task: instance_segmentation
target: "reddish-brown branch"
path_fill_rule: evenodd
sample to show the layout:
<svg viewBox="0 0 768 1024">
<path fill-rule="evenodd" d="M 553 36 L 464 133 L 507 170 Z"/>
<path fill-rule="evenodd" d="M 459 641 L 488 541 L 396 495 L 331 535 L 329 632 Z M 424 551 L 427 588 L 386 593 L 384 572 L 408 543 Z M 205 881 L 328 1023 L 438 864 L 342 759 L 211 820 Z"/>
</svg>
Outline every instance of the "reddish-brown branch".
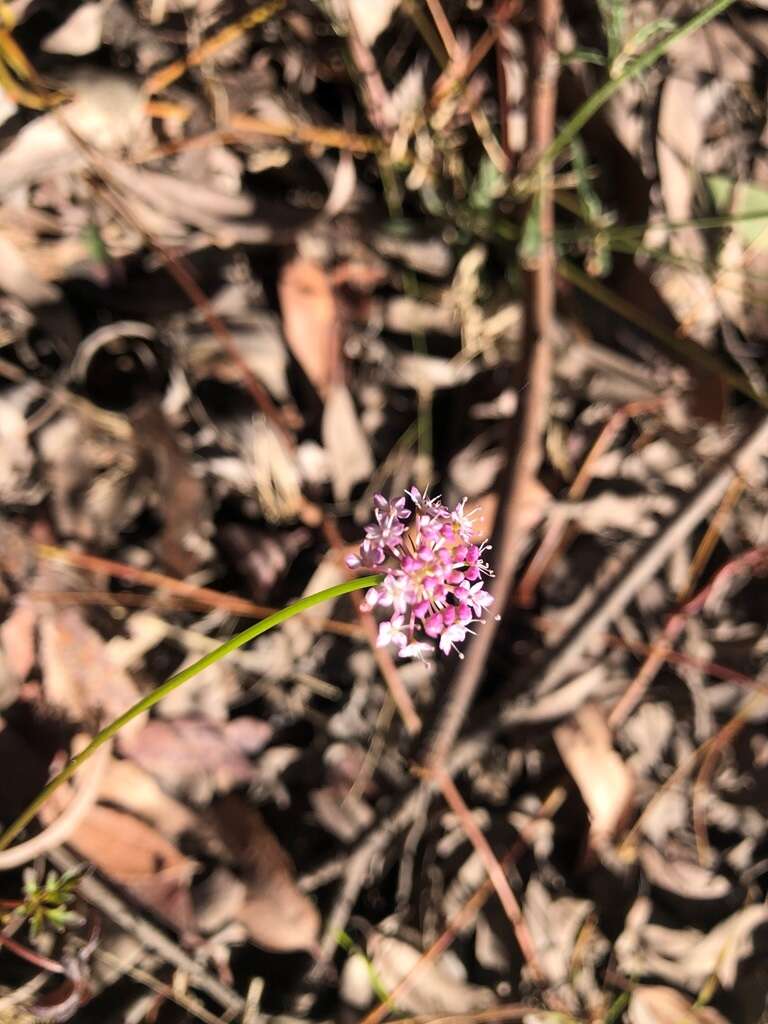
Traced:
<svg viewBox="0 0 768 1024">
<path fill-rule="evenodd" d="M 379 1005 L 367 1014 L 360 1024 L 381 1024 L 396 1005 L 398 998 L 402 997 L 412 986 L 417 977 L 425 967 L 434 962 L 450 947 L 457 936 L 471 924 L 494 891 L 494 887 L 489 877 L 452 917 L 442 933 Z M 518 861 L 533 838 L 534 830 L 541 821 L 551 819 L 565 800 L 565 790 L 558 785 L 547 797 L 536 814 L 522 830 L 517 840 L 500 861 L 502 868 L 508 869 Z"/>
<path fill-rule="evenodd" d="M 760 547 L 751 550 L 729 561 L 717 572 L 706 586 L 669 618 L 659 641 L 653 645 L 640 670 L 621 698 L 613 708 L 608 719 L 610 727 L 614 730 L 623 724 L 638 704 L 690 618 L 700 612 L 713 593 L 730 581 L 735 576 L 768 565 L 768 547 Z"/>
<path fill-rule="evenodd" d="M 542 985 L 547 981 L 539 962 L 532 937 L 517 899 L 514 894 L 506 874 L 450 776 L 443 770 L 437 772 L 435 779 L 446 801 L 460 821 L 468 838 L 479 856 L 514 931 L 518 945 L 529 969 L 536 982 Z"/>
<path fill-rule="evenodd" d="M 538 472 L 542 456 L 542 436 L 546 421 L 550 379 L 550 339 L 555 307 L 555 261 L 551 242 L 554 226 L 554 207 L 548 168 L 544 167 L 539 184 L 537 206 L 541 244 L 535 264 L 525 275 L 525 350 L 519 410 L 509 440 L 509 465 L 503 484 L 495 535 L 495 579 L 492 585 L 495 615 L 503 615 L 518 562 L 525 503 L 523 499 Z M 539 0 L 529 55 L 531 98 L 529 114 L 529 163 L 533 164 L 554 138 L 557 76 L 559 65 L 555 41 L 560 12 L 560 0 Z M 449 692 L 430 739 L 426 765 L 433 771 L 443 767 L 473 700 L 497 631 L 497 619 L 491 616 L 471 644 L 451 683 Z"/>
<path fill-rule="evenodd" d="M 568 500 L 575 501 L 582 499 L 586 493 L 597 463 L 619 432 L 632 417 L 658 409 L 666 400 L 662 397 L 632 402 L 616 410 L 607 421 L 584 460 L 568 491 Z M 542 579 L 564 547 L 568 533 L 568 520 L 564 514 L 555 512 L 549 519 L 546 530 L 535 554 L 529 563 L 517 588 L 515 598 L 517 604 L 524 607 L 530 607 L 534 604 L 536 591 Z"/>
<path fill-rule="evenodd" d="M 427 6 L 429 10 L 448 57 L 452 60 L 459 51 L 457 41 L 453 30 L 442 6 L 440 0 L 426 0 Z"/>
<path fill-rule="evenodd" d="M 114 560 L 49 545 L 39 544 L 34 546 L 35 553 L 41 558 L 65 563 L 88 571 L 105 575 L 170 593 L 203 607 L 216 607 L 238 615 L 260 618 L 273 614 L 276 609 L 258 604 L 240 597 L 190 583 L 153 570 L 147 570 Z M 324 620 L 319 627 L 339 635 L 360 637 L 360 628 L 355 625 L 332 620 Z M 34 599 L 37 595 L 32 591 L 29 598 Z"/>
<path fill-rule="evenodd" d="M 21 958 L 33 964 L 43 970 L 55 973 L 61 974 L 65 973 L 63 966 L 58 962 L 24 946 L 3 932 L 0 932 L 0 945 Z"/>
<path fill-rule="evenodd" d="M 459 87 L 461 83 L 468 79 L 488 54 L 496 41 L 497 36 L 496 23 L 511 19 L 519 10 L 521 6 L 520 0 L 501 0 L 492 15 L 493 26 L 486 30 L 473 46 L 466 58 L 462 59 L 460 54 L 449 64 L 435 82 L 430 99 L 430 107 L 434 110 L 451 90 Z"/>
</svg>

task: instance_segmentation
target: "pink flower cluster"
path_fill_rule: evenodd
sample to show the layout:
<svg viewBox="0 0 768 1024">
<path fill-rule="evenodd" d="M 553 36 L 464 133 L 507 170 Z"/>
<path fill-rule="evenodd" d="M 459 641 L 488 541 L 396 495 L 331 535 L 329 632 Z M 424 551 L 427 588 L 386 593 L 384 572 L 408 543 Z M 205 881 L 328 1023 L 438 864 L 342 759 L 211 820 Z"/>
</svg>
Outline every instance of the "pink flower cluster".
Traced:
<svg viewBox="0 0 768 1024">
<path fill-rule="evenodd" d="M 367 592 L 364 604 L 366 611 L 378 607 L 392 611 L 390 617 L 379 625 L 378 646 L 395 645 L 401 657 L 423 657 L 435 648 L 425 637 L 437 641 L 441 651 L 447 654 L 464 640 L 474 622 L 482 621 L 481 615 L 494 599 L 485 589 L 484 577 L 493 575 L 483 555 L 489 546 L 485 541 L 480 545 L 471 543 L 476 531 L 471 517 L 479 510 L 467 513 L 464 499 L 451 510 L 439 500 L 412 488 L 405 496 L 390 502 L 378 493 L 374 499 L 375 522 L 366 527 L 359 554 L 347 557 L 347 564 L 352 568 L 362 567 L 380 569 L 385 575 L 381 583 Z"/>
</svg>

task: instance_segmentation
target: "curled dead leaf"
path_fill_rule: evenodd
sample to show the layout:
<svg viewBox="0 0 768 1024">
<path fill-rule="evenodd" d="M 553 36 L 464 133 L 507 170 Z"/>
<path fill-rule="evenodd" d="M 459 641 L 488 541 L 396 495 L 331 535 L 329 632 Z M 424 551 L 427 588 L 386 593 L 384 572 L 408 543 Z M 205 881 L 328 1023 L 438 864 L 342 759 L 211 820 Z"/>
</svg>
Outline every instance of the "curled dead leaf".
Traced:
<svg viewBox="0 0 768 1024">
<path fill-rule="evenodd" d="M 726 1020 L 714 1007 L 694 1006 L 690 999 L 674 989 L 667 986 L 640 985 L 633 990 L 627 1013 L 629 1024 L 727 1024 Z"/>
<path fill-rule="evenodd" d="M 34 607 L 28 602 L 21 600 L 16 603 L 13 610 L 0 627 L 0 649 L 4 655 L 5 665 L 18 683 L 24 681 L 35 663 L 35 628 L 37 617 Z"/>
<path fill-rule="evenodd" d="M 174 841 L 185 832 L 192 832 L 197 827 L 197 817 L 194 811 L 166 794 L 155 779 L 132 760 L 112 758 L 101 782 L 98 798 L 104 803 L 111 804 L 140 817 L 154 826 L 166 837 Z"/>
<path fill-rule="evenodd" d="M 320 916 L 313 902 L 298 889 L 292 861 L 258 811 L 236 795 L 230 795 L 211 806 L 211 818 L 219 838 L 239 869 L 247 888 L 247 897 L 236 918 L 245 926 L 252 941 L 263 948 L 279 952 L 309 950 L 315 947 L 320 925 Z"/>
<path fill-rule="evenodd" d="M 165 789 L 175 794 L 182 794 L 197 802 L 208 800 L 216 793 L 228 792 L 235 786 L 251 781 L 254 769 L 235 738 L 221 724 L 201 718 L 181 717 L 170 720 L 157 718 L 149 721 L 141 731 L 130 737 L 120 736 L 118 741 L 121 752 L 162 782 Z M 271 731 L 263 722 L 262 738 L 262 746 L 269 738 Z"/>
<path fill-rule="evenodd" d="M 370 478 L 375 468 L 370 444 L 360 422 L 354 402 L 348 388 L 343 383 L 332 386 L 328 395 L 322 419 L 322 438 L 328 457 L 332 485 L 335 499 L 346 502 L 354 485 Z"/>
<path fill-rule="evenodd" d="M 733 885 L 724 875 L 718 874 L 706 867 L 692 861 L 686 861 L 672 855 L 662 853 L 648 844 L 644 844 L 640 852 L 640 862 L 646 876 L 651 883 L 660 889 L 691 900 L 716 900 L 724 898 L 733 892 Z"/>
<path fill-rule="evenodd" d="M 470 1013 L 490 1007 L 496 1002 L 494 995 L 490 990 L 459 979 L 448 967 L 445 956 L 442 961 L 424 963 L 408 986 L 397 999 L 398 1008 L 410 1013 L 426 1014 L 449 1013 Z M 373 931 L 367 942 L 367 951 L 381 985 L 387 991 L 391 991 L 414 967 L 421 957 L 420 951 L 402 940 Z"/>
<path fill-rule="evenodd" d="M 285 339 L 297 361 L 319 394 L 325 397 L 332 383 L 339 378 L 341 339 L 335 296 L 327 274 L 320 265 L 304 258 L 298 257 L 282 267 L 278 284 L 278 293 L 282 314 Z"/>
<path fill-rule="evenodd" d="M 587 704 L 577 710 L 572 719 L 558 726 L 554 732 L 554 739 L 562 760 L 576 783 L 590 815 L 590 830 L 589 841 L 591 849 L 597 849 L 612 837 L 628 812 L 635 790 L 633 774 L 613 746 L 611 733 L 601 711 L 595 705 Z"/>
<path fill-rule="evenodd" d="M 127 890 L 146 907 L 169 922 L 180 932 L 192 932 L 194 921 L 189 890 L 191 880 L 197 869 L 197 863 L 185 856 L 170 842 L 149 825 L 130 814 L 97 804 L 80 824 L 69 842 L 78 854 L 115 882 Z"/>
<path fill-rule="evenodd" d="M 46 696 L 51 703 L 63 709 L 74 722 L 88 722 L 98 716 L 111 721 L 140 699 L 140 693 L 132 678 L 112 660 L 104 640 L 84 619 L 79 609 L 72 607 L 50 608 L 42 614 L 40 621 L 40 657 Z M 124 735 L 142 726 L 140 719 L 127 726 Z"/>
</svg>

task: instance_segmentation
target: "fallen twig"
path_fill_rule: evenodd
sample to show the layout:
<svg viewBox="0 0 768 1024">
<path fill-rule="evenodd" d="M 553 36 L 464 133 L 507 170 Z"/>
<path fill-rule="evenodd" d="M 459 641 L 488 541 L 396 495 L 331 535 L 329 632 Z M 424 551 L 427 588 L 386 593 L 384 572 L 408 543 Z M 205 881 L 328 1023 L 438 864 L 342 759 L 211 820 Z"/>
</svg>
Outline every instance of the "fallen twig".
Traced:
<svg viewBox="0 0 768 1024">
<path fill-rule="evenodd" d="M 436 781 L 446 801 L 460 820 L 468 838 L 481 859 L 493 887 L 514 931 L 518 945 L 532 975 L 539 985 L 543 985 L 547 979 L 539 962 L 534 943 L 520 906 L 501 865 L 450 776 L 441 770 L 436 777 Z"/>
<path fill-rule="evenodd" d="M 615 583 L 600 595 L 589 610 L 574 626 L 531 683 L 530 698 L 535 699 L 553 691 L 571 674 L 575 673 L 583 656 L 595 641 L 624 610 L 641 588 L 656 574 L 673 552 L 717 505 L 735 476 L 746 469 L 752 459 L 768 450 L 768 417 L 763 416 L 739 438 L 720 467 L 685 503 L 678 513 L 640 550 L 631 563 L 619 573 Z"/>
<path fill-rule="evenodd" d="M 110 559 L 52 545 L 36 544 L 33 549 L 39 558 L 63 563 L 176 595 L 200 606 L 219 608 L 237 615 L 260 618 L 270 615 L 277 611 L 274 607 L 257 604 L 239 596 L 204 587 L 152 570 L 148 570 Z M 361 637 L 361 629 L 353 624 L 324 619 L 317 627 L 339 635 Z M 39 596 L 33 590 L 28 597 L 33 600 Z"/>
<path fill-rule="evenodd" d="M 78 895 L 127 932 L 187 976 L 191 985 L 205 992 L 235 1017 L 243 1013 L 245 1002 L 230 986 L 224 984 L 193 959 L 160 929 L 130 908 L 126 902 L 93 874 L 85 874 L 78 883 Z M 49 853 L 49 858 L 60 871 L 72 870 L 79 865 L 79 861 L 67 849 L 59 848 Z"/>
<path fill-rule="evenodd" d="M 380 1024 L 396 1005 L 398 999 L 410 989 L 419 973 L 427 966 L 435 961 L 448 949 L 460 932 L 472 922 L 495 890 L 491 878 L 487 879 L 453 916 L 442 933 L 382 1002 L 367 1015 L 359 1024 Z M 551 819 L 565 800 L 566 793 L 563 787 L 557 786 L 548 795 L 536 813 L 521 831 L 516 841 L 502 858 L 500 864 L 503 869 L 508 869 L 518 861 L 532 840 L 534 830 L 541 821 Z"/>
<path fill-rule="evenodd" d="M 555 307 L 553 234 L 554 208 L 547 165 L 542 165 L 538 201 L 538 227 L 541 243 L 534 266 L 526 274 L 524 386 L 520 393 L 520 408 L 512 426 L 508 447 L 510 454 L 508 468 L 502 487 L 495 533 L 495 578 L 492 588 L 495 616 L 503 615 L 520 555 L 520 529 L 525 507 L 523 497 L 538 472 L 542 454 L 542 434 L 545 426 L 550 385 L 550 337 Z M 559 67 L 555 41 L 560 11 L 560 0 L 539 0 L 530 49 L 531 101 L 529 114 L 530 162 L 536 161 L 549 144 L 554 132 L 557 75 Z M 499 618 L 491 617 L 469 648 L 453 679 L 429 740 L 426 765 L 432 771 L 442 768 L 461 728 L 476 691 L 496 634 Z"/>
</svg>

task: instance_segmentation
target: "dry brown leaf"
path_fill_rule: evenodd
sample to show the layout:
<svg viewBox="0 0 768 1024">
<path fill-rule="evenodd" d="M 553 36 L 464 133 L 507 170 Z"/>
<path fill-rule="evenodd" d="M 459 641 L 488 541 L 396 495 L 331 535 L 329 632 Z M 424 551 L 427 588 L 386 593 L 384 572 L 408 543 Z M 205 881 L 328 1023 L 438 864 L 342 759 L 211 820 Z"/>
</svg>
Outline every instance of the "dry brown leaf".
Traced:
<svg viewBox="0 0 768 1024">
<path fill-rule="evenodd" d="M 84 619 L 80 610 L 73 607 L 51 608 L 42 614 L 40 620 L 40 655 L 45 693 L 48 700 L 65 711 L 73 722 L 90 723 L 97 717 L 112 720 L 125 711 L 138 700 L 141 694 L 133 679 L 111 659 L 104 640 Z M 121 731 L 122 737 L 142 726 L 140 718 Z"/>
<path fill-rule="evenodd" d="M 693 170 L 704 135 L 705 125 L 705 113 L 701 106 L 701 91 L 695 82 L 684 77 L 670 76 L 665 79 L 661 94 L 658 119 L 657 157 L 661 189 L 667 216 L 671 221 L 690 219 L 695 185 Z"/>
<path fill-rule="evenodd" d="M 768 906 L 758 904 L 745 907 L 719 923 L 706 934 L 689 927 L 668 927 L 651 922 L 652 905 L 648 897 L 639 897 L 627 915 L 624 930 L 615 943 L 614 951 L 619 969 L 628 976 L 637 975 L 653 976 L 673 984 L 680 984 L 690 991 L 697 991 L 714 975 L 725 989 L 733 989 L 739 975 L 739 964 L 744 959 L 765 954 L 768 919 Z"/>
<path fill-rule="evenodd" d="M 193 929 L 193 916 L 189 890 L 191 880 L 198 866 L 149 825 L 130 814 L 97 804 L 87 815 L 69 841 L 79 855 L 132 894 L 138 900 L 183 933 Z"/>
<path fill-rule="evenodd" d="M 183 833 L 195 830 L 197 826 L 197 815 L 187 807 L 166 794 L 154 778 L 133 761 L 112 757 L 99 788 L 99 801 L 113 805 L 140 817 L 154 825 L 163 835 L 174 841 Z"/>
<path fill-rule="evenodd" d="M 247 897 L 246 885 L 224 866 L 218 865 L 203 881 L 194 887 L 193 895 L 197 927 L 202 934 L 208 935 L 228 926 L 240 913 Z"/>
<path fill-rule="evenodd" d="M 128 438 L 118 440 L 114 434 L 98 429 L 95 423 L 74 411 L 66 411 L 51 420 L 36 434 L 42 464 L 41 468 L 51 495 L 51 509 L 54 526 L 61 535 L 79 539 L 89 545 L 108 545 L 132 522 L 143 506 L 150 489 L 144 475 L 137 472 L 136 451 Z M 120 427 L 125 430 L 125 420 L 120 420 Z"/>
<path fill-rule="evenodd" d="M 595 850 L 611 838 L 626 815 L 635 790 L 633 775 L 613 746 L 610 730 L 602 713 L 596 705 L 586 704 L 574 714 L 573 719 L 558 726 L 554 731 L 554 739 L 562 760 L 576 783 L 590 815 L 590 846 Z"/>
<path fill-rule="evenodd" d="M 446 305 L 438 305 L 406 296 L 397 295 L 385 300 L 383 311 L 386 328 L 396 333 L 408 334 L 420 332 L 435 331 L 452 337 L 459 334 L 459 325 L 453 309 Z"/>
<path fill-rule="evenodd" d="M 397 1005 L 400 1010 L 415 1014 L 470 1013 L 490 1007 L 496 1002 L 494 994 L 486 988 L 459 980 L 454 973 L 447 968 L 445 956 L 442 961 L 428 963 L 421 967 L 406 990 L 397 999 Z M 420 950 L 397 938 L 372 932 L 367 941 L 367 951 L 381 986 L 387 991 L 391 991 L 412 969 L 421 957 Z"/>
<path fill-rule="evenodd" d="M 264 601 L 287 571 L 299 552 L 312 542 L 313 536 L 305 526 L 287 530 L 261 529 L 241 523 L 226 523 L 217 529 L 217 542 L 226 552 L 234 566 L 248 581 L 250 597 L 257 601 Z"/>
<path fill-rule="evenodd" d="M 298 889 L 291 860 L 259 812 L 238 796 L 230 795 L 211 806 L 211 817 L 222 843 L 237 865 L 247 886 L 247 899 L 237 917 L 245 926 L 252 941 L 263 948 L 283 952 L 314 949 L 320 926 L 320 916 L 313 902 Z"/>
<path fill-rule="evenodd" d="M 727 1020 L 714 1008 L 701 1006 L 695 1007 L 689 998 L 672 988 L 659 985 L 640 985 L 633 989 L 627 1013 L 629 1024 L 728 1024 Z"/>
<path fill-rule="evenodd" d="M 121 733 L 118 741 L 120 752 L 133 760 L 161 782 L 166 790 L 175 794 L 182 794 L 198 802 L 209 800 L 213 794 L 227 792 L 235 786 L 249 782 L 253 775 L 253 767 L 244 753 L 237 734 L 244 726 L 236 726 L 232 733 L 218 723 L 201 718 L 186 717 L 167 720 L 156 718 L 148 721 L 143 729 L 129 738 Z M 269 740 L 271 733 L 269 726 L 261 722 L 261 746 Z M 251 753 L 254 748 L 255 737 L 251 737 Z"/>
<path fill-rule="evenodd" d="M 342 152 L 339 157 L 336 168 L 331 180 L 331 185 L 324 208 L 324 215 L 330 219 L 336 216 L 345 209 L 354 197 L 357 184 L 357 175 L 355 161 L 351 154 L 347 152 Z"/>
<path fill-rule="evenodd" d="M 741 909 L 714 927 L 688 955 L 681 965 L 683 973 L 697 979 L 696 989 L 714 972 L 723 987 L 730 989 L 736 985 L 740 961 L 754 955 L 765 955 L 768 920 L 768 905 L 756 904 Z"/>
<path fill-rule="evenodd" d="M 612 490 L 607 490 L 600 494 L 582 501 L 566 502 L 556 508 L 566 517 L 573 519 L 582 532 L 603 535 L 609 530 L 619 530 L 639 536 L 648 537 L 657 533 L 659 518 L 670 516 L 677 506 L 675 499 L 669 494 L 650 494 L 642 492 L 635 494 L 622 494 Z"/>
<path fill-rule="evenodd" d="M 0 288 L 9 295 L 16 297 L 30 307 L 57 302 L 61 297 L 61 291 L 42 277 L 34 265 L 35 261 L 39 263 L 43 248 L 35 238 L 37 245 L 35 250 L 31 242 L 25 249 L 20 242 L 17 232 L 13 233 L 4 227 L 0 240 Z M 39 258 L 33 259 L 33 254 Z"/>
<path fill-rule="evenodd" d="M 732 20 L 718 19 L 709 23 L 698 32 L 685 35 L 670 47 L 667 55 L 676 70 L 694 80 L 698 75 L 713 76 L 730 83 L 749 83 L 754 72 L 753 64 L 761 58 L 757 49 L 751 44 L 750 35 L 754 29 L 749 32 L 740 31 L 742 19 L 737 15 Z"/>
<path fill-rule="evenodd" d="M 163 529 L 156 543 L 161 563 L 173 574 L 183 578 L 195 572 L 211 553 L 204 535 L 211 531 L 207 492 L 201 480 L 192 471 L 188 454 L 179 443 L 177 434 L 161 408 L 147 402 L 132 412 L 131 418 L 139 446 L 154 466 L 154 498 L 163 518 Z"/>
<path fill-rule="evenodd" d="M 577 940 L 585 920 L 595 906 L 589 901 L 566 896 L 553 899 L 544 884 L 535 877 L 528 883 L 525 896 L 524 914 L 542 970 L 552 985 L 566 981 L 572 968 Z"/>
<path fill-rule="evenodd" d="M 0 250 L 2 254 L 2 264 L 0 268 L 0 279 L 3 289 L 19 297 L 28 305 L 51 303 L 61 298 L 60 289 L 50 284 L 71 275 L 76 264 L 83 264 L 93 257 L 83 236 L 45 237 L 45 224 L 41 224 L 27 211 L 11 211 L 6 208 L 0 215 Z"/>
<path fill-rule="evenodd" d="M 323 787 L 312 791 L 309 796 L 309 801 L 316 819 L 322 827 L 347 844 L 351 844 L 368 828 L 372 825 L 375 815 L 370 805 L 350 791 L 349 784 Z"/>
<path fill-rule="evenodd" d="M 34 457 L 29 442 L 27 424 L 22 412 L 13 402 L 0 399 L 0 501 L 7 504 L 24 502 L 26 497 L 32 493 L 26 483 L 34 464 Z M 5 264 L 1 247 L 0 249 L 0 261 Z"/>
<path fill-rule="evenodd" d="M 0 569 L 3 575 L 8 577 L 18 584 L 26 584 L 32 576 L 35 568 L 35 559 L 34 554 L 28 542 L 28 532 L 22 530 L 16 525 L 5 519 L 0 517 Z M 6 591 L 0 575 L 0 592 L 5 597 Z"/>
<path fill-rule="evenodd" d="M 0 626 L 0 649 L 3 653 L 6 666 L 18 682 L 25 681 L 35 662 L 36 657 L 35 642 L 35 628 L 37 621 L 37 614 L 33 604 L 20 599 L 15 605 L 11 613 Z"/>
<path fill-rule="evenodd" d="M 445 277 L 452 269 L 453 259 L 451 250 L 439 236 L 432 233 L 427 238 L 405 237 L 393 233 L 389 234 L 382 232 L 373 237 L 372 242 L 378 253 L 385 257 L 400 261 L 417 272 L 437 278 Z"/>
<path fill-rule="evenodd" d="M 526 544 L 531 533 L 538 527 L 552 502 L 551 492 L 535 477 L 526 483 L 521 496 L 522 509 L 520 514 L 519 527 L 520 532 L 519 541 L 521 545 Z M 498 507 L 498 492 L 490 491 L 476 498 L 472 498 L 467 504 L 468 508 L 479 508 L 480 512 L 473 520 L 474 531 L 473 539 L 477 544 L 493 535 Z"/>
<path fill-rule="evenodd" d="M 333 382 L 338 381 L 341 368 L 341 335 L 336 300 L 327 274 L 320 265 L 301 257 L 297 257 L 282 268 L 278 283 L 278 294 L 282 313 L 284 336 L 295 358 L 321 397 L 326 396 Z"/>
</svg>

